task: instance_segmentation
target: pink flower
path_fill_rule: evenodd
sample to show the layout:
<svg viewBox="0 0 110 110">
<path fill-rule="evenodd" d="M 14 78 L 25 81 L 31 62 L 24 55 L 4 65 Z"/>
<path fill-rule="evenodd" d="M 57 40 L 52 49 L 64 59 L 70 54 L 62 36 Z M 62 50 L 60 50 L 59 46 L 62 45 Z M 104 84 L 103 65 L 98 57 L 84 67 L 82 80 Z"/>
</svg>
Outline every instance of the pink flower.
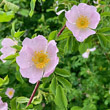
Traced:
<svg viewBox="0 0 110 110">
<path fill-rule="evenodd" d="M 8 110 L 8 104 L 5 102 L 4 104 L 2 100 L 1 101 L 1 96 L 0 99 L 0 110 Z"/>
<path fill-rule="evenodd" d="M 15 90 L 12 88 L 7 88 L 6 92 L 4 93 L 11 99 L 14 95 Z"/>
<path fill-rule="evenodd" d="M 95 46 L 94 48 L 88 49 L 87 49 L 85 53 L 82 54 L 83 59 L 84 58 L 88 58 L 91 51 L 92 52 L 96 50 Z"/>
<path fill-rule="evenodd" d="M 65 14 L 65 15 L 67 19 L 66 25 L 71 32 L 72 30 L 72 32 L 76 39 L 80 42 L 82 42 L 91 35 L 95 34 L 96 32 L 93 30 L 91 29 L 95 29 L 97 26 L 100 20 L 100 14 L 99 14 L 94 6 L 91 6 L 84 3 L 80 3 L 78 6 L 74 5 L 71 9 L 72 10 L 67 11 Z"/>
<path fill-rule="evenodd" d="M 24 40 L 22 44 L 23 44 L 23 46 L 20 52 L 18 57 L 16 59 L 17 64 L 20 66 L 20 71 L 23 77 L 28 78 L 29 78 L 29 82 L 33 84 L 35 83 L 43 77 L 47 77 L 52 73 L 53 73 L 54 70 L 59 61 L 59 58 L 57 56 L 58 48 L 56 46 L 56 42 L 53 40 L 48 43 L 48 42 L 45 37 L 41 36 L 43 35 L 38 35 L 38 36 L 32 39 L 26 38 Z"/>
<path fill-rule="evenodd" d="M 2 43 L 1 43 L 3 47 L 2 47 L 0 51 L 4 54 L 0 56 L 0 58 L 3 62 L 7 62 L 4 60 L 2 60 L 8 56 L 16 53 L 16 49 L 12 48 L 11 46 L 17 45 L 17 42 L 12 40 L 13 39 L 8 38 L 4 38 L 6 39 L 3 39 Z"/>
</svg>

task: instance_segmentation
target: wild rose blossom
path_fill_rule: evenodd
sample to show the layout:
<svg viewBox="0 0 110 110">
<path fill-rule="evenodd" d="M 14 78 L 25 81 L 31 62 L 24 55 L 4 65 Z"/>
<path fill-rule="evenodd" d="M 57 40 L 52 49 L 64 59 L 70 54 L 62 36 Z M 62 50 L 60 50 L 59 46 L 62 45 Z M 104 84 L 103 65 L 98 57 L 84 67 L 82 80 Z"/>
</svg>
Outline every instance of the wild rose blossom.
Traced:
<svg viewBox="0 0 110 110">
<path fill-rule="evenodd" d="M 83 59 L 84 58 L 88 58 L 91 51 L 92 52 L 96 50 L 95 46 L 94 48 L 88 49 L 87 49 L 85 53 L 82 54 Z"/>
<path fill-rule="evenodd" d="M 2 101 L 1 96 L 0 99 L 0 110 L 8 110 L 8 104 L 7 103 Z"/>
<path fill-rule="evenodd" d="M 59 58 L 57 56 L 58 49 L 56 45 L 56 42 L 53 40 L 49 42 L 48 42 L 44 36 L 40 35 L 38 35 L 38 36 L 32 39 L 26 38 L 24 40 L 22 44 L 23 46 L 20 52 L 18 57 L 16 59 L 17 64 L 20 66 L 20 71 L 23 77 L 28 78 L 29 78 L 29 82 L 33 84 L 35 83 L 43 77 L 47 77 L 52 73 L 53 73 L 54 70 L 59 61 Z"/>
<path fill-rule="evenodd" d="M 71 32 L 72 30 L 72 32 L 76 39 L 80 42 L 82 42 L 91 35 L 95 34 L 96 32 L 93 30 L 91 29 L 96 29 L 97 26 L 100 20 L 100 14 L 97 12 L 96 7 L 88 5 L 84 3 L 80 3 L 78 6 L 74 5 L 71 9 L 72 10 L 70 10 L 65 13 L 66 19 L 67 17 L 66 25 Z"/>
<path fill-rule="evenodd" d="M 0 58 L 3 62 L 7 62 L 4 60 L 2 60 L 8 56 L 16 53 L 16 49 L 12 48 L 12 46 L 17 45 L 17 41 L 13 41 L 12 39 L 8 38 L 4 38 L 1 44 L 3 46 L 0 50 L 2 52 L 2 56 L 1 54 Z"/>
<path fill-rule="evenodd" d="M 4 93 L 11 99 L 14 95 L 15 90 L 12 88 L 7 88 L 6 92 Z"/>
</svg>

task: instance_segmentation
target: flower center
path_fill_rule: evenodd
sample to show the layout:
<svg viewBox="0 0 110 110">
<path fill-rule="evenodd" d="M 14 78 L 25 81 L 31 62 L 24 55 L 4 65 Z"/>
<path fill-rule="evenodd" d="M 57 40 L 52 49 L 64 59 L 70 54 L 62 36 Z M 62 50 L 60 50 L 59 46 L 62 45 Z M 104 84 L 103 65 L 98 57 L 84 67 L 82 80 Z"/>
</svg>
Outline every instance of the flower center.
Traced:
<svg viewBox="0 0 110 110">
<path fill-rule="evenodd" d="M 50 60 L 47 55 L 48 54 L 43 53 L 43 51 L 39 51 L 41 52 L 35 52 L 33 58 L 32 56 L 32 61 L 33 61 L 37 69 L 38 67 L 40 69 L 45 67 L 46 65 Z"/>
<path fill-rule="evenodd" d="M 90 51 L 88 48 L 86 52 L 89 53 Z"/>
<path fill-rule="evenodd" d="M 13 95 L 13 91 L 9 91 L 9 94 L 10 96 Z"/>
<path fill-rule="evenodd" d="M 81 29 L 87 28 L 89 24 L 89 20 L 88 20 L 87 16 L 80 15 L 82 16 L 78 17 L 78 19 L 76 21 L 76 26 L 79 28 L 83 28 Z"/>
</svg>

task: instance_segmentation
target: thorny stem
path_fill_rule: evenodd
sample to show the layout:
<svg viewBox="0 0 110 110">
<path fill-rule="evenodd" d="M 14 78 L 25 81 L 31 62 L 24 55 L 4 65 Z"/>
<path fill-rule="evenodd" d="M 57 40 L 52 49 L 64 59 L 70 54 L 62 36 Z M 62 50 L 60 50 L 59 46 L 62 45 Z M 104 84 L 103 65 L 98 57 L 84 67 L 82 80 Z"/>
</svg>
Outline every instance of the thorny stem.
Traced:
<svg viewBox="0 0 110 110">
<path fill-rule="evenodd" d="M 66 26 L 65 24 L 58 34 L 57 37 L 59 37 L 61 33 L 62 33 Z"/>
<path fill-rule="evenodd" d="M 31 96 L 27 105 L 28 107 L 30 105 L 35 94 L 39 86 L 40 82 L 39 80 L 36 84 L 36 85 Z"/>
</svg>

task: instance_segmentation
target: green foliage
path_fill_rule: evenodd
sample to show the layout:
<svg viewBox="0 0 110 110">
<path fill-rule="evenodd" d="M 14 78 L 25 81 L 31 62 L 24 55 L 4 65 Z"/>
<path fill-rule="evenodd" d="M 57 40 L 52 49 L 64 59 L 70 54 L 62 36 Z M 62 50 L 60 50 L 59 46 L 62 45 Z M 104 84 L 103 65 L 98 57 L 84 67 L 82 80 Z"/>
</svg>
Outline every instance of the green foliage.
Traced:
<svg viewBox="0 0 110 110">
<path fill-rule="evenodd" d="M 10 38 L 17 41 L 17 45 L 12 46 L 12 48 L 16 49 L 16 53 L 5 58 L 6 63 L 0 62 L 0 96 L 2 97 L 3 101 L 8 103 L 9 110 L 109 110 L 110 108 L 110 48 L 110 5 L 109 7 L 110 1 L 108 0 L 100 0 L 98 4 L 94 4 L 93 0 L 4 0 L 0 0 L 0 48 L 2 48 L 1 42 L 5 37 Z M 40 85 L 33 99 L 31 104 L 27 107 L 26 107 L 35 85 L 29 83 L 28 79 L 22 77 L 18 66 L 16 63 L 16 57 L 20 54 L 18 54 L 22 47 L 22 42 L 26 37 L 33 38 L 39 35 L 43 35 L 49 40 L 47 41 L 56 40 L 59 51 L 58 54 L 59 59 L 59 63 L 54 72 L 48 77 L 44 78 L 40 81 Z M 101 16 L 100 22 L 98 26 L 95 30 L 96 34 L 90 36 L 83 42 L 78 42 L 75 38 L 70 30 L 66 27 L 58 38 L 58 33 L 65 24 L 66 23 L 65 12 L 61 13 L 59 16 L 55 13 L 64 10 L 70 10 L 73 5 L 77 5 L 80 3 L 86 3 L 97 7 L 97 9 Z M 8 87 L 16 89 L 15 90 L 14 98 L 10 99 L 5 95 L 5 92 Z M 95 51 L 90 53 L 88 58 L 83 58 L 82 55 L 88 48 L 92 48 L 96 47 Z M 57 10 L 54 9 L 58 6 Z"/>
</svg>

